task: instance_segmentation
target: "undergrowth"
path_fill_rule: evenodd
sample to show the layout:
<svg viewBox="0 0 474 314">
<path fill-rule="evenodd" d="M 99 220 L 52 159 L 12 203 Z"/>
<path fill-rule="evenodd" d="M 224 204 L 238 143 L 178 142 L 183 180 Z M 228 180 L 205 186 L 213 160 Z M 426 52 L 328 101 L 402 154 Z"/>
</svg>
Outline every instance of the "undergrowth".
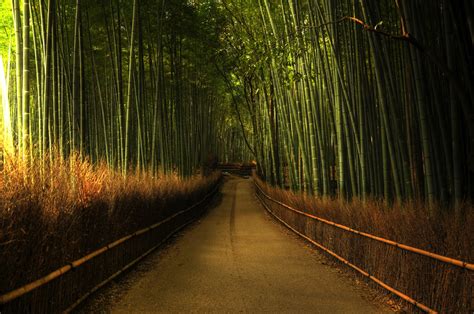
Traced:
<svg viewBox="0 0 474 314">
<path fill-rule="evenodd" d="M 382 200 L 370 199 L 364 201 L 357 199 L 346 201 L 330 198 L 319 198 L 271 187 L 255 177 L 258 184 L 273 198 L 302 211 L 368 233 L 404 244 L 471 263 L 474 263 L 474 205 L 466 202 L 455 212 L 436 205 L 431 208 L 421 201 L 409 201 L 399 204 L 388 204 Z M 300 231 L 348 260 L 352 263 L 413 298 L 442 312 L 458 313 L 469 312 L 473 307 L 473 272 L 437 261 L 417 254 L 411 253 L 317 222 L 291 212 L 271 202 L 266 202 L 278 216 Z"/>
<path fill-rule="evenodd" d="M 75 155 L 66 160 L 59 158 L 46 162 L 37 161 L 27 166 L 18 162 L 11 161 L 4 165 L 0 173 L 0 294 L 10 291 L 36 279 L 111 242 L 160 220 L 199 201 L 209 192 L 219 179 L 220 175 L 216 173 L 206 177 L 195 176 L 185 180 L 175 175 L 154 175 L 148 172 L 133 172 L 124 178 L 121 173 L 110 169 L 104 164 L 95 166 Z"/>
</svg>

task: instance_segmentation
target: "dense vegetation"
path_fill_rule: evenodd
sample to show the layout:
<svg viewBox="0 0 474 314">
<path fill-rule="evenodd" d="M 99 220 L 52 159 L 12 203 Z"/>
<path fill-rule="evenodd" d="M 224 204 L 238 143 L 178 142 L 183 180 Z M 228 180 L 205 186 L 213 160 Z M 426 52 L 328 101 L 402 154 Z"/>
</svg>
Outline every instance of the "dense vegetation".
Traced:
<svg viewBox="0 0 474 314">
<path fill-rule="evenodd" d="M 166 171 L 175 170 L 189 176 L 211 156 L 217 155 L 222 159 L 256 159 L 262 175 L 274 184 L 319 195 L 337 195 L 343 198 L 375 196 L 399 201 L 414 198 L 453 206 L 472 195 L 473 187 L 473 76 L 472 3 L 438 0 L 428 3 L 384 0 L 373 4 L 363 0 L 329 1 L 249 1 L 117 1 L 25 1 L 13 0 L 11 8 L 3 2 L 1 18 L 7 25 L 0 41 L 12 43 L 4 69 L 3 102 L 3 156 L 15 156 L 24 160 L 51 156 L 56 152 L 65 157 L 75 150 L 96 162 L 100 160 L 125 172 L 128 167 Z M 13 11 L 13 25 L 6 17 L 6 9 Z"/>
<path fill-rule="evenodd" d="M 213 51 L 218 48 L 221 24 L 215 3 L 211 2 L 194 6 L 184 1 L 54 1 L 16 1 L 12 2 L 14 27 L 11 31 L 12 45 L 7 70 L 9 76 L 1 94 L 11 96 L 3 100 L 3 144 L 4 158 L 11 156 L 27 161 L 37 158 L 42 160 L 57 153 L 64 157 L 76 152 L 94 161 L 105 160 L 107 164 L 124 172 L 130 167 L 168 172 L 177 171 L 184 175 L 191 175 L 219 146 L 219 140 L 228 137 L 224 130 L 232 128 L 232 121 L 220 119 L 226 115 L 226 95 L 213 62 Z M 216 16 L 208 21 L 207 16 Z"/>
<path fill-rule="evenodd" d="M 414 198 L 454 205 L 473 195 L 473 119 L 474 81 L 472 7 L 471 1 L 411 1 L 391 0 L 377 1 L 353 0 L 337 1 L 311 0 L 293 1 L 243 0 L 223 2 L 224 10 L 231 20 L 224 36 L 226 54 L 232 56 L 228 61 L 237 82 L 233 88 L 244 98 L 242 110 L 247 110 L 252 131 L 247 134 L 262 174 L 267 180 L 280 186 L 289 185 L 292 189 L 303 190 L 316 195 L 338 195 L 342 198 L 376 196 L 400 201 Z"/>
<path fill-rule="evenodd" d="M 214 188 L 220 178 L 218 173 L 205 177 L 194 177 L 184 180 L 174 174 L 155 176 L 148 172 L 129 172 L 126 178 L 118 171 L 113 171 L 105 164 L 97 166 L 82 160 L 79 155 L 75 154 L 66 160 L 42 163 L 36 160 L 30 167 L 18 166 L 19 171 L 11 171 L 0 177 L 0 295 L 29 283 L 120 238 L 147 227 L 172 215 L 198 202 Z M 90 269 L 89 290 L 104 278 L 100 270 Z M 126 264 L 131 261 L 124 259 L 116 262 L 114 267 Z M 44 178 L 45 171 L 56 175 Z M 40 308 L 35 311 L 42 312 L 49 308 Z M 133 252 L 138 255 L 142 253 L 138 249 Z M 112 269 L 108 273 L 113 273 L 119 269 Z M 25 176 L 29 177 L 28 181 L 23 180 Z"/>
</svg>

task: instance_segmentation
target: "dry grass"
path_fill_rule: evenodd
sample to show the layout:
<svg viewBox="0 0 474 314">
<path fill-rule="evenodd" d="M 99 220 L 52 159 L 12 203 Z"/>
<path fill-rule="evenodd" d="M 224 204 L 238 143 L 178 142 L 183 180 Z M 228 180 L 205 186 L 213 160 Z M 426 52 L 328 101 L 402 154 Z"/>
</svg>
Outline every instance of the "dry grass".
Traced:
<svg viewBox="0 0 474 314">
<path fill-rule="evenodd" d="M 465 203 L 457 213 L 440 208 L 431 211 L 421 202 L 411 202 L 390 206 L 379 200 L 370 200 L 363 202 L 357 199 L 347 202 L 326 198 L 316 198 L 269 187 L 257 179 L 266 192 L 276 199 L 295 208 L 350 227 L 362 231 L 432 252 L 469 262 L 474 262 L 474 208 L 472 204 Z M 378 242 L 352 234 L 321 223 L 312 221 L 272 203 L 268 202 L 274 212 L 297 229 L 373 275 L 418 301 L 444 313 L 467 313 L 473 309 L 473 273 L 455 266 L 451 266 L 420 255 L 405 252 Z"/>
<path fill-rule="evenodd" d="M 148 173 L 134 173 L 124 179 L 121 174 L 111 170 L 104 165 L 94 166 L 86 161 L 82 161 L 75 155 L 68 160 L 54 159 L 53 163 L 41 166 L 39 162 L 29 167 L 11 161 L 2 168 L 0 178 L 0 293 L 7 292 L 42 276 L 112 241 L 145 227 L 193 204 L 207 194 L 221 176 L 216 174 L 203 178 L 197 176 L 183 181 L 175 175 L 163 175 L 155 177 Z"/>
</svg>

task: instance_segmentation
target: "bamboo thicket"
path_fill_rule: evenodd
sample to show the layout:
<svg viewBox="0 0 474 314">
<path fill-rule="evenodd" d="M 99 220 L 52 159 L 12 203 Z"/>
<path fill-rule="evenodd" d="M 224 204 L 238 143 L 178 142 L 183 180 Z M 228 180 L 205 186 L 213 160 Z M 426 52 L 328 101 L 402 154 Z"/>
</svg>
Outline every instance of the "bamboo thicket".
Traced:
<svg viewBox="0 0 474 314">
<path fill-rule="evenodd" d="M 103 160 L 112 167 L 122 169 L 124 175 L 129 168 L 167 172 L 175 171 L 186 176 L 195 173 L 218 148 L 217 141 L 225 135 L 214 136 L 220 131 L 227 134 L 227 127 L 218 126 L 219 114 L 227 104 L 214 66 L 210 65 L 214 54 L 207 52 L 208 45 L 219 46 L 220 21 L 208 22 L 205 17 L 216 12 L 216 4 L 212 1 L 197 4 L 186 1 L 122 1 L 116 0 L 98 1 L 84 0 L 56 1 L 26 1 L 12 0 L 12 18 L 14 22 L 14 55 L 10 81 L 1 95 L 9 95 L 9 107 L 3 101 L 3 107 L 11 116 L 10 124 L 16 156 L 27 162 L 37 158 L 43 160 L 56 154 L 66 157 L 75 152 L 96 162 Z"/>
<path fill-rule="evenodd" d="M 449 1 L 382 1 L 348 0 L 337 2 L 326 0 L 261 0 L 222 3 L 231 21 L 226 39 L 226 52 L 236 61 L 230 66 L 245 99 L 240 106 L 249 110 L 253 146 L 261 175 L 274 184 L 308 192 L 315 195 L 330 195 L 349 198 L 383 197 L 387 200 L 425 199 L 429 203 L 436 201 L 454 205 L 471 195 L 473 190 L 473 89 L 472 43 L 473 33 L 469 23 L 473 17 L 472 5 L 467 0 L 456 4 Z"/>
</svg>

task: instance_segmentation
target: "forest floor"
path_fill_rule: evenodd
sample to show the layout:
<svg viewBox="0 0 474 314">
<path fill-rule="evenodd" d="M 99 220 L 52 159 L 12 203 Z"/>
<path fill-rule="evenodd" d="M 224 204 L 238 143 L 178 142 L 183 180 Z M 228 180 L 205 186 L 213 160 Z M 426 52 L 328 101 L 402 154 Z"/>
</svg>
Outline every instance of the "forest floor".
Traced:
<svg viewBox="0 0 474 314">
<path fill-rule="evenodd" d="M 327 259 L 268 216 L 255 197 L 251 180 L 229 178 L 222 188 L 222 198 L 219 204 L 213 208 L 199 221 L 176 238 L 164 249 L 150 256 L 134 270 L 116 281 L 85 304 L 80 312 L 108 312 L 119 313 L 142 312 L 301 312 L 324 313 L 385 313 L 393 312 L 372 289 L 333 266 Z"/>
</svg>

